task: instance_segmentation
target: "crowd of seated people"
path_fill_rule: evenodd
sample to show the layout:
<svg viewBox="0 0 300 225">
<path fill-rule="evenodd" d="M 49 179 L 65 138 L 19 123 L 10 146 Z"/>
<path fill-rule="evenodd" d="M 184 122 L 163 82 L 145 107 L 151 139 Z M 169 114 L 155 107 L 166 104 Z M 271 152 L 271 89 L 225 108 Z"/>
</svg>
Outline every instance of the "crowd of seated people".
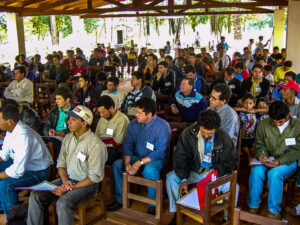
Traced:
<svg viewBox="0 0 300 225">
<path fill-rule="evenodd" d="M 46 55 L 46 64 L 41 64 L 41 57 L 38 53 L 27 63 L 25 55 L 19 55 L 14 66 L 13 77 L 9 75 L 1 76 L 5 81 L 12 80 L 3 91 L 0 112 L 0 129 L 6 133 L 0 156 L 0 204 L 6 216 L 12 207 L 18 203 L 16 187 L 32 186 L 49 178 L 51 164 L 55 163 L 58 170 L 58 179 L 51 181 L 59 187 L 50 192 L 34 191 L 30 194 L 27 224 L 43 224 L 48 206 L 55 200 L 59 224 L 73 224 L 73 211 L 78 205 L 94 196 L 104 176 L 104 164 L 112 167 L 115 201 L 106 207 L 108 211 L 115 211 L 122 208 L 122 173 L 126 172 L 133 177 L 141 173 L 145 179 L 157 180 L 161 178 L 161 171 L 165 168 L 169 161 L 173 160 L 173 168 L 167 175 L 166 183 L 170 206 L 170 212 L 176 213 L 175 203 L 183 194 L 188 192 L 188 185 L 199 181 L 216 169 L 219 177 L 229 174 L 236 169 L 240 159 L 237 150 L 240 133 L 242 153 L 250 163 L 255 158 L 262 164 L 250 167 L 249 188 L 247 202 L 250 213 L 258 213 L 261 203 L 260 195 L 263 190 L 263 185 L 267 178 L 269 186 L 268 207 L 268 218 L 280 218 L 284 179 L 296 174 L 297 162 L 300 158 L 300 106 L 299 102 L 300 90 L 293 64 L 275 46 L 271 55 L 260 37 L 255 50 L 251 38 L 249 45 L 243 48 L 243 53 L 235 52 L 231 59 L 227 52 L 230 47 L 223 36 L 212 55 L 203 47 L 198 55 L 193 47 L 185 48 L 176 47 L 176 58 L 171 57 L 169 49 L 159 49 L 159 56 L 143 47 L 139 55 L 135 48 L 105 49 L 101 44 L 94 49 L 91 56 L 87 58 L 81 49 L 67 50 L 65 57 L 61 51 Z M 53 94 L 54 102 L 44 119 L 34 110 L 35 84 L 53 82 L 58 85 Z M 130 75 L 132 90 L 126 93 L 119 89 L 120 79 L 124 77 L 126 70 Z M 179 124 L 182 129 L 178 141 L 171 142 L 173 122 Z M 45 144 L 54 144 L 54 157 L 50 156 Z M 154 199 L 156 194 L 154 188 L 148 188 L 148 198 Z M 155 206 L 150 204 L 147 213 L 155 215 Z M 300 216 L 300 206 L 289 211 Z M 226 185 L 220 189 L 228 190 L 230 186 Z M 171 159 L 170 156 L 176 144 L 176 149 Z M 170 224 L 176 224 L 176 215 Z M 239 192 L 237 187 L 236 202 Z M 298 181 L 300 186 L 300 171 Z"/>
</svg>

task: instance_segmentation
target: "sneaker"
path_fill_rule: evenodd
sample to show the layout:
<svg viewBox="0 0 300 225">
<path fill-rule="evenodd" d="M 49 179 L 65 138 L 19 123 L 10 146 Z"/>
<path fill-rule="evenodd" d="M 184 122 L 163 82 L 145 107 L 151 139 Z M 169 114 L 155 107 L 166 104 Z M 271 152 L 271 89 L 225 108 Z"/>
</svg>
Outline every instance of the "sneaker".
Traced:
<svg viewBox="0 0 300 225">
<path fill-rule="evenodd" d="M 115 202 L 111 204 L 106 206 L 106 210 L 111 212 L 112 211 L 116 211 L 122 208 L 122 204 L 118 203 L 119 202 Z"/>
<path fill-rule="evenodd" d="M 249 212 L 253 214 L 257 214 L 259 210 L 259 208 L 249 208 L 248 211 Z"/>
<path fill-rule="evenodd" d="M 280 212 L 279 214 L 275 214 L 271 212 L 268 210 L 267 215 L 268 218 L 280 220 L 281 219 Z"/>
</svg>

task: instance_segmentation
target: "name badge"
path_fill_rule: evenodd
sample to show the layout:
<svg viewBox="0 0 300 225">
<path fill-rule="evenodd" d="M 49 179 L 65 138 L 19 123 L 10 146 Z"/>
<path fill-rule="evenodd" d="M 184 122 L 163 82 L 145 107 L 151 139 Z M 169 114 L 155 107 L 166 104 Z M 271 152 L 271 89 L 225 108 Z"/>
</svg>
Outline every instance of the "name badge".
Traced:
<svg viewBox="0 0 300 225">
<path fill-rule="evenodd" d="M 296 141 L 295 138 L 289 138 L 285 139 L 285 143 L 287 147 L 288 146 L 296 145 Z"/>
<path fill-rule="evenodd" d="M 230 85 L 230 87 L 229 85 L 230 89 L 235 89 L 235 85 Z"/>
<path fill-rule="evenodd" d="M 170 84 L 172 83 L 169 82 L 165 83 L 166 88 L 167 87 L 172 85 Z"/>
<path fill-rule="evenodd" d="M 209 163 L 211 163 L 211 156 L 205 155 L 203 157 L 203 161 Z"/>
<path fill-rule="evenodd" d="M 292 117 L 297 119 L 297 116 L 292 116 Z"/>
<path fill-rule="evenodd" d="M 154 150 L 154 145 L 148 142 L 147 141 L 147 146 L 146 144 L 147 149 L 148 149 L 152 151 Z"/>
<path fill-rule="evenodd" d="M 256 92 L 261 92 L 261 88 L 256 88 Z"/>
<path fill-rule="evenodd" d="M 86 103 L 90 102 L 91 98 L 88 96 L 89 97 L 85 98 L 85 103 Z"/>
<path fill-rule="evenodd" d="M 101 63 L 97 62 L 97 66 L 99 66 L 99 64 Z"/>
<path fill-rule="evenodd" d="M 113 129 L 109 128 L 107 128 L 106 133 L 108 135 L 113 135 Z"/>
<path fill-rule="evenodd" d="M 77 157 L 81 162 L 84 162 L 86 158 L 86 155 L 82 154 L 84 153 L 78 152 Z"/>
</svg>

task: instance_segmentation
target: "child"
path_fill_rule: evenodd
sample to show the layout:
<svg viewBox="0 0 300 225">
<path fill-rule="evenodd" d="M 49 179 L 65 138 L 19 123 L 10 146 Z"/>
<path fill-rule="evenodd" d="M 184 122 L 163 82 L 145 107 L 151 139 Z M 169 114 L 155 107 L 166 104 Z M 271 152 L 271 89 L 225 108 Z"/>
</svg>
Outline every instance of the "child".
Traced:
<svg viewBox="0 0 300 225">
<path fill-rule="evenodd" d="M 257 120 L 254 112 L 254 108 L 256 103 L 256 99 L 253 94 L 249 93 L 247 93 L 242 99 L 243 108 L 238 108 L 235 110 L 240 111 L 239 117 L 240 121 L 240 132 L 242 132 L 242 144 L 241 142 L 242 147 L 242 151 L 244 151 L 250 163 L 252 157 L 254 154 L 254 150 L 253 145 L 255 137 L 256 123 Z"/>
<path fill-rule="evenodd" d="M 263 72 L 265 79 L 269 80 L 270 84 L 270 85 L 274 85 L 274 77 L 272 73 L 272 66 L 268 65 L 266 65 L 265 67 L 264 65 L 264 70 Z"/>
<path fill-rule="evenodd" d="M 256 106 L 257 110 L 260 111 L 262 109 L 267 109 L 268 107 L 268 102 L 266 98 L 261 97 L 257 99 Z M 261 111 L 263 112 L 257 112 L 256 116 L 257 120 L 257 126 L 263 119 L 268 117 L 268 113 Z"/>
</svg>

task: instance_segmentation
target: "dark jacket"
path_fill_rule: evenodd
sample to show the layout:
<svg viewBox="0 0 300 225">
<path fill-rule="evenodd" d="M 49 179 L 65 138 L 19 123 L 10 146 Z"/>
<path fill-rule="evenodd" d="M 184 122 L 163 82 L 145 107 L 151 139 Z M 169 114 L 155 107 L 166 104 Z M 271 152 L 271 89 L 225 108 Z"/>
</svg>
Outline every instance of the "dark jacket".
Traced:
<svg viewBox="0 0 300 225">
<path fill-rule="evenodd" d="M 155 76 L 152 83 L 152 90 L 157 91 L 161 91 L 159 92 L 163 95 L 172 95 L 174 90 L 174 85 L 175 75 L 173 71 L 169 70 L 168 69 L 167 76 L 165 77 L 162 75 L 159 80 L 156 79 L 157 75 L 155 75 Z"/>
<path fill-rule="evenodd" d="M 187 179 L 192 171 L 197 172 L 197 173 L 201 171 L 201 163 L 198 150 L 198 140 L 197 135 L 200 129 L 197 124 L 193 124 L 185 129 L 181 134 L 178 141 L 173 157 L 173 167 L 176 174 L 180 179 Z M 239 159 L 238 153 L 234 144 L 232 140 L 228 134 L 221 128 L 215 131 L 214 143 L 212 153 L 212 167 L 210 168 L 217 170 L 218 176 L 219 177 L 223 176 L 229 173 L 235 169 Z"/>
<path fill-rule="evenodd" d="M 55 129 L 57 125 L 59 117 L 59 109 L 60 108 L 56 107 L 54 108 L 49 112 L 48 117 L 48 121 L 44 124 L 43 129 L 43 135 L 45 136 L 49 136 L 49 130 L 51 129 Z M 72 105 L 70 110 L 72 110 L 73 109 Z M 69 118 L 69 117 L 66 120 L 66 122 Z M 68 130 L 67 128 L 67 132 L 69 132 Z"/>
<path fill-rule="evenodd" d="M 87 107 L 92 111 L 96 104 L 97 99 L 99 95 L 97 93 L 96 89 L 92 86 L 89 85 L 86 92 L 84 92 L 82 88 L 79 88 L 77 91 L 76 95 L 74 99 L 74 105 L 83 105 Z"/>
<path fill-rule="evenodd" d="M 42 122 L 40 118 L 40 117 L 37 112 L 36 112 L 32 109 L 24 105 L 22 105 L 22 110 L 20 116 L 20 120 L 29 126 L 37 132 L 37 133 L 42 134 Z"/>
<path fill-rule="evenodd" d="M 240 99 L 242 97 L 241 94 L 241 81 L 235 78 L 234 78 L 230 81 L 229 81 L 227 85 L 229 86 L 232 92 L 232 95 L 228 103 L 229 106 L 234 107 L 236 106 L 238 99 Z M 210 92 L 211 92 L 213 88 L 216 84 L 223 83 L 227 84 L 226 83 L 224 79 L 217 79 L 219 80 L 215 80 L 211 86 L 211 88 Z"/>
<path fill-rule="evenodd" d="M 250 92 L 253 82 L 252 81 L 252 77 L 250 77 L 242 81 L 241 86 L 241 97 L 242 97 L 248 92 Z M 268 91 L 269 91 L 270 83 L 268 80 L 263 77 L 262 79 L 262 83 L 261 81 L 260 85 L 261 90 L 260 94 L 255 98 L 263 97 L 267 97 Z"/>
<path fill-rule="evenodd" d="M 67 68 L 68 67 L 65 67 L 62 63 L 59 67 L 58 72 L 59 72 L 59 76 L 57 78 L 56 73 L 56 66 L 55 66 L 50 69 L 49 78 L 49 79 L 54 80 L 56 80 L 58 84 L 62 82 L 66 82 L 66 81 L 69 77 L 70 74 Z"/>
</svg>

